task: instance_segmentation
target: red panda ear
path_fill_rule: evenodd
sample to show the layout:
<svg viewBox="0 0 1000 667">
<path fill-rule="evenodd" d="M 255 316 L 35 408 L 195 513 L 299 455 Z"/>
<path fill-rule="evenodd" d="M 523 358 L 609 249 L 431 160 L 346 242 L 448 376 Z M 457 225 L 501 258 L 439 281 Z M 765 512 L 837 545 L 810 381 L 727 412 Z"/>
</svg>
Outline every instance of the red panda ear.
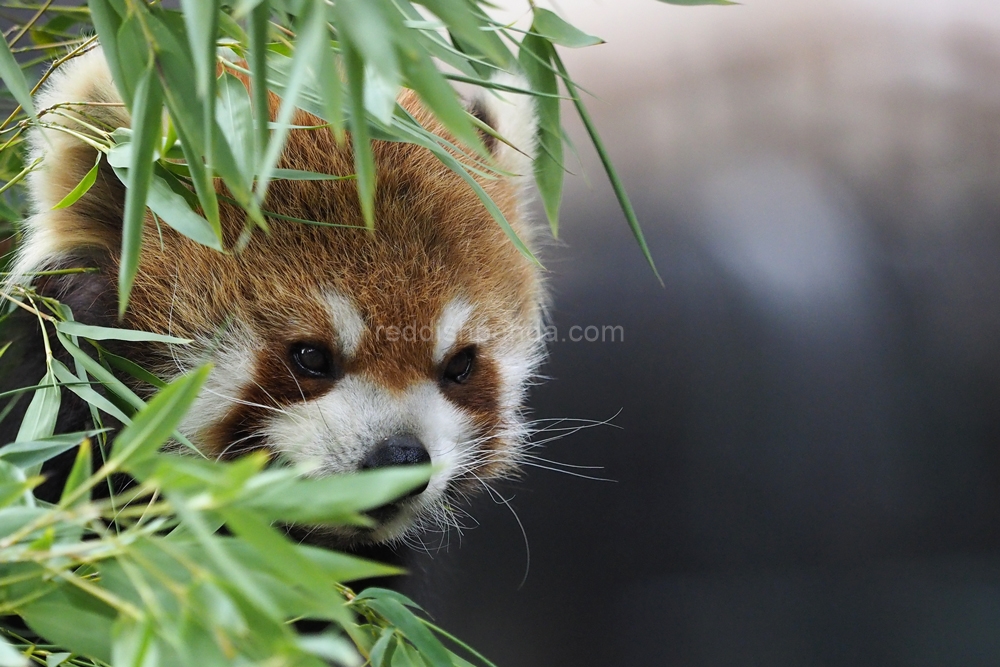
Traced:
<svg viewBox="0 0 1000 667">
<path fill-rule="evenodd" d="M 501 168 L 520 177 L 530 177 L 533 172 L 533 161 L 536 154 L 536 144 L 537 118 L 534 98 L 529 95 L 497 90 L 480 89 L 469 104 L 469 112 L 492 128 L 511 145 L 484 134 L 484 142 L 493 154 Z M 505 73 L 493 78 L 495 83 L 513 88 L 530 89 L 529 85 L 523 78 Z"/>
<path fill-rule="evenodd" d="M 68 132 L 48 127 L 31 133 L 29 160 L 41 159 L 39 166 L 29 177 L 29 188 L 35 214 L 23 225 L 25 234 L 14 269 L 17 274 L 54 266 L 67 257 L 117 252 L 121 242 L 121 222 L 124 204 L 124 187 L 105 160 L 101 160 L 96 181 L 90 189 L 72 205 L 61 209 L 53 209 L 92 169 L 98 156 L 97 151 Z M 55 71 L 36 101 L 42 121 L 74 131 L 86 131 L 73 117 L 79 110 L 79 118 L 89 124 L 112 130 L 130 125 L 130 118 L 119 97 L 101 48 L 96 48 L 83 56 L 73 59 Z M 90 102 L 101 106 L 75 106 Z"/>
</svg>

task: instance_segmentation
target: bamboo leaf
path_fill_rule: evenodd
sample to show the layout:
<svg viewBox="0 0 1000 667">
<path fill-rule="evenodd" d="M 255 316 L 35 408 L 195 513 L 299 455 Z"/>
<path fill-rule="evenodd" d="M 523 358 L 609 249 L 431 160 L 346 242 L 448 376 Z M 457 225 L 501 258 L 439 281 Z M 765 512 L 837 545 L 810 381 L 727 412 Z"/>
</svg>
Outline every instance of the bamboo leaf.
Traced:
<svg viewBox="0 0 1000 667">
<path fill-rule="evenodd" d="M 209 150 L 205 157 L 209 163 L 213 163 L 214 135 L 216 124 L 214 119 L 216 102 L 215 88 L 216 84 L 216 36 L 218 25 L 218 0 L 181 0 L 187 35 L 193 58 L 197 93 L 202 103 L 203 111 L 204 133 L 207 138 L 206 145 Z"/>
<path fill-rule="evenodd" d="M 374 200 L 376 172 L 365 112 L 364 93 L 364 67 L 360 56 L 351 43 L 342 42 L 342 53 L 348 80 L 349 98 L 349 105 L 351 113 L 350 126 L 358 191 L 364 223 L 370 229 L 374 229 Z"/>
<path fill-rule="evenodd" d="M 125 616 L 120 617 L 114 625 L 112 632 L 112 664 L 116 667 L 156 667 L 159 663 L 159 649 L 155 635 L 155 629 L 152 616 L 144 614 L 139 620 Z"/>
<path fill-rule="evenodd" d="M 62 434 L 39 440 L 24 442 L 20 441 L 4 445 L 0 452 L 0 459 L 15 465 L 23 470 L 42 463 L 79 445 L 85 439 L 93 436 L 103 431 L 96 431 Z"/>
<path fill-rule="evenodd" d="M 273 173 L 280 158 L 289 130 L 288 126 L 296 109 L 298 97 L 305 83 L 316 76 L 312 69 L 322 60 L 320 50 L 329 48 L 327 37 L 328 32 L 325 17 L 325 3 L 321 0 L 310 0 L 305 13 L 300 18 L 298 35 L 289 78 L 286 84 L 281 106 L 277 118 L 278 129 L 272 133 L 263 158 L 256 189 L 257 199 L 262 202 Z"/>
<path fill-rule="evenodd" d="M 74 188 L 61 200 L 53 208 L 53 210 L 63 209 L 69 207 L 81 198 L 85 194 L 89 191 L 96 181 L 102 155 L 98 152 L 96 161 L 94 165 Z"/>
<path fill-rule="evenodd" d="M 113 443 L 111 457 L 124 468 L 136 464 L 153 455 L 171 435 L 180 423 L 188 407 L 193 403 L 206 379 L 211 371 L 211 367 L 206 365 L 194 372 L 177 379 L 155 395 L 145 408 L 135 415 L 132 421 L 118 436 Z"/>
<path fill-rule="evenodd" d="M 35 391 L 23 418 L 16 437 L 16 441 L 34 441 L 52 436 L 54 432 L 61 399 L 61 395 L 52 371 L 48 370 L 39 382 L 40 388 Z"/>
<path fill-rule="evenodd" d="M 489 154 L 464 107 L 459 102 L 454 90 L 426 54 L 418 49 L 410 49 L 405 52 L 403 60 L 403 68 L 407 78 L 409 87 L 416 91 L 438 120 L 454 135 L 457 140 L 469 148 L 484 156 Z"/>
<path fill-rule="evenodd" d="M 120 79 L 115 82 L 127 106 L 134 111 L 136 100 L 136 93 L 140 82 L 147 72 L 152 61 L 150 47 L 143 33 L 142 26 L 137 14 L 133 12 L 128 14 L 121 22 L 116 36 L 117 52 L 114 56 L 118 64 Z"/>
<path fill-rule="evenodd" d="M 111 415 L 126 425 L 131 420 L 113 403 L 76 375 L 58 360 L 53 360 L 53 370 L 57 378 L 70 391 L 85 401 L 92 407 Z"/>
<path fill-rule="evenodd" d="M 533 89 L 545 93 L 545 97 L 536 98 L 538 121 L 537 134 L 538 150 L 534 163 L 534 173 L 537 186 L 553 235 L 558 237 L 558 223 L 564 175 L 562 133 L 556 76 L 550 63 L 555 56 L 554 49 L 544 37 L 528 34 L 522 42 L 518 60 Z"/>
<path fill-rule="evenodd" d="M 72 495 L 92 473 L 92 455 L 91 442 L 89 438 L 85 438 L 80 444 L 76 458 L 65 483 L 63 489 L 61 496 L 61 500 L 65 500 Z M 89 501 L 89 491 L 79 498 L 82 501 Z"/>
<path fill-rule="evenodd" d="M 243 0 L 237 8 L 237 15 L 243 9 L 250 12 L 248 23 L 249 55 L 248 60 L 251 74 L 250 81 L 251 85 L 252 109 L 255 116 L 255 163 L 259 163 L 259 157 L 267 145 L 269 137 L 268 125 L 270 118 L 267 84 L 267 33 L 270 10 L 267 2 L 260 2 L 260 0 Z"/>
<path fill-rule="evenodd" d="M 68 584 L 62 584 L 35 601 L 29 603 L 16 610 L 32 630 L 46 639 L 74 652 L 104 661 L 110 661 L 112 625 L 116 616 L 115 609 Z"/>
<path fill-rule="evenodd" d="M 216 108 L 216 119 L 237 163 L 241 166 L 248 188 L 252 184 L 257 152 L 255 145 L 253 114 L 251 108 L 250 97 L 245 85 L 233 75 L 225 73 L 218 82 L 219 103 Z"/>
<path fill-rule="evenodd" d="M 400 631 L 419 651 L 432 665 L 451 665 L 451 660 L 448 652 L 441 643 L 421 621 L 409 610 L 393 598 L 381 597 L 376 599 L 371 599 L 364 602 L 367 606 L 381 615 Z"/>
<path fill-rule="evenodd" d="M 410 122 L 397 122 L 394 126 L 407 140 L 425 147 L 429 150 L 449 168 L 462 178 L 477 195 L 484 206 L 522 255 L 535 264 L 540 264 L 527 246 L 520 238 L 507 220 L 503 213 L 480 184 L 469 172 L 465 165 L 458 161 L 451 152 L 437 143 L 434 137 L 410 118 Z"/>
<path fill-rule="evenodd" d="M 372 648 L 369 655 L 370 662 L 372 667 L 382 667 L 389 646 L 395 637 L 395 630 L 392 628 L 385 628 L 379 638 L 375 643 Z"/>
<path fill-rule="evenodd" d="M 70 336 L 80 336 L 92 340 L 110 340 L 156 342 L 185 345 L 190 344 L 192 340 L 142 331 L 87 325 L 72 321 L 56 323 L 56 329 Z"/>
<path fill-rule="evenodd" d="M 460 37 L 465 45 L 470 46 L 485 56 L 495 65 L 505 68 L 510 65 L 513 59 L 508 49 L 496 32 L 477 19 L 477 13 L 472 4 L 458 0 L 420 0 L 419 3 L 431 11 L 447 25 L 449 31 Z"/>
<path fill-rule="evenodd" d="M 584 105 L 574 84 L 570 79 L 560 58 L 555 54 L 554 61 L 581 119 L 601 160 L 631 230 L 644 256 L 658 281 L 663 285 L 663 281 L 657 270 L 640 225 L 630 200 L 591 118 Z"/>
<path fill-rule="evenodd" d="M 396 45 L 405 29 L 399 21 L 390 21 L 398 13 L 391 8 L 387 11 L 383 0 L 345 0 L 336 4 L 332 14 L 336 19 L 342 42 L 350 42 L 360 62 L 364 64 L 365 92 L 364 91 L 365 107 L 372 116 L 385 125 L 390 122 L 401 83 L 400 67 L 396 53 Z"/>
<path fill-rule="evenodd" d="M 326 174 L 322 173 L 291 169 L 274 169 L 272 180 L 291 180 L 296 181 L 303 180 L 307 181 L 346 180 L 350 180 L 355 178 L 355 174 L 342 175 Z"/>
<path fill-rule="evenodd" d="M 10 50 L 5 39 L 0 39 L 0 77 L 3 81 L 14 98 L 26 113 L 33 117 L 37 117 L 31 96 L 30 88 L 19 65 Z"/>
<path fill-rule="evenodd" d="M 120 16 L 112 6 L 108 0 L 88 0 L 91 19 L 99 37 L 109 69 L 124 102 L 130 106 L 132 102 L 131 90 L 126 90 L 124 71 L 119 59 L 118 36 L 122 21 Z"/>
<path fill-rule="evenodd" d="M 153 154 L 160 141 L 162 104 L 160 83 L 151 60 L 136 89 L 133 111 L 133 137 L 131 159 L 126 182 L 126 198 L 123 218 L 122 249 L 119 272 L 119 318 L 124 315 L 138 265 L 146 213 L 146 201 L 153 175 Z"/>
<path fill-rule="evenodd" d="M 195 67 L 195 76 L 198 94 L 204 99 L 212 98 L 215 79 L 216 47 L 216 35 L 218 15 L 218 0 L 180 0 L 183 15 Z"/>
<path fill-rule="evenodd" d="M 568 23 L 551 11 L 541 8 L 535 8 L 532 29 L 557 44 L 572 48 L 579 48 L 605 43 L 602 39 L 585 33 Z"/>
</svg>

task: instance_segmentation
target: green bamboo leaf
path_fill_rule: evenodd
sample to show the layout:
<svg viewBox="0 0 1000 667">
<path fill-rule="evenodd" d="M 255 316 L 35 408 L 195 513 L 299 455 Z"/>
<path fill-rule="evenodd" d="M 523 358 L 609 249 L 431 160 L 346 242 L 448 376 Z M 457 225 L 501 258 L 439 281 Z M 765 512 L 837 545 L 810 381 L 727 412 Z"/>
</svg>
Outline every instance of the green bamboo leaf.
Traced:
<svg viewBox="0 0 1000 667">
<path fill-rule="evenodd" d="M 216 126 L 215 117 L 216 97 L 215 93 L 216 79 L 216 36 L 218 24 L 218 0 L 181 0 L 187 36 L 193 58 L 195 73 L 196 91 L 202 103 L 204 128 L 207 146 L 210 150 L 205 156 L 206 161 L 210 163 L 214 161 L 212 151 L 215 145 L 213 138 Z M 170 15 L 162 15 L 165 20 Z"/>
<path fill-rule="evenodd" d="M 75 344 L 64 334 L 57 332 L 57 338 L 65 350 L 92 376 L 106 388 L 134 409 L 140 410 L 146 406 L 145 402 L 109 371 Z"/>
<path fill-rule="evenodd" d="M 14 503 L 19 507 L 25 507 L 26 494 L 39 485 L 45 479 L 39 475 L 26 479 L 23 471 L 9 463 L 0 459 L 0 509 L 5 508 Z"/>
<path fill-rule="evenodd" d="M 222 250 L 222 243 L 212 226 L 204 217 L 193 211 L 185 198 L 174 191 L 166 180 L 158 174 L 154 173 L 150 183 L 147 202 L 148 207 L 174 230 L 203 245 L 216 250 Z"/>
<path fill-rule="evenodd" d="M 167 498 L 187 530 L 193 534 L 204 553 L 204 557 L 221 572 L 226 573 L 226 583 L 230 585 L 271 620 L 283 620 L 280 606 L 269 591 L 260 586 L 252 573 L 226 549 L 226 541 L 216 535 L 206 522 L 202 514 L 190 508 L 182 498 L 169 493 Z"/>
<path fill-rule="evenodd" d="M 159 649 L 155 634 L 156 628 L 151 615 L 143 615 L 139 620 L 123 615 L 116 621 L 112 630 L 112 664 L 116 667 L 155 667 L 160 664 L 159 659 Z"/>
<path fill-rule="evenodd" d="M 397 601 L 390 598 L 369 599 L 365 604 L 371 609 L 377 612 L 402 633 L 432 665 L 451 665 L 450 654 L 428 628 L 409 610 Z"/>
<path fill-rule="evenodd" d="M 477 195 L 484 206 L 522 255 L 535 264 L 540 264 L 527 246 L 518 236 L 499 208 L 479 183 L 469 172 L 466 166 L 459 162 L 451 152 L 439 144 L 434 136 L 410 118 L 409 122 L 398 122 L 394 124 L 394 129 L 398 130 L 401 136 L 412 142 L 425 147 L 429 150 L 449 168 L 462 178 Z"/>
<path fill-rule="evenodd" d="M 262 0 L 237 0 L 233 8 L 232 14 L 234 19 L 241 19 L 245 17 L 256 8 L 262 4 Z"/>
<path fill-rule="evenodd" d="M 113 443 L 111 458 L 124 468 L 136 464 L 153 455 L 171 435 L 180 423 L 187 409 L 194 401 L 212 369 L 207 365 L 174 381 L 154 396 L 145 408 L 135 415 L 132 421 L 118 436 Z"/>
<path fill-rule="evenodd" d="M 340 67 L 333 49 L 326 45 L 319 52 L 320 61 L 318 67 L 313 71 L 314 75 L 310 87 L 317 90 L 322 101 L 324 113 L 321 117 L 328 122 L 338 144 L 342 144 L 345 138 L 344 104 L 344 85 L 340 75 Z"/>
<path fill-rule="evenodd" d="M 312 561 L 325 572 L 327 576 L 337 582 L 344 583 L 382 577 L 395 576 L 405 574 L 404 570 L 396 567 L 325 548 L 315 547 L 300 543 L 297 547 L 299 552 Z"/>
<path fill-rule="evenodd" d="M 73 204 L 89 191 L 96 181 L 102 155 L 98 152 L 96 161 L 94 165 L 74 188 L 61 200 L 53 208 L 53 210 L 67 208 Z"/>
<path fill-rule="evenodd" d="M 537 132 L 538 150 L 534 163 L 535 180 L 553 235 L 558 237 L 558 221 L 564 175 L 562 133 L 558 95 L 558 84 L 551 63 L 556 54 L 550 43 L 544 37 L 528 34 L 522 42 L 518 60 L 533 89 L 546 94 L 546 96 L 536 98 L 536 108 L 538 115 L 538 125 Z"/>
<path fill-rule="evenodd" d="M 42 463 L 77 446 L 85 439 L 103 432 L 103 430 L 90 431 L 56 435 L 49 438 L 33 441 L 20 441 L 4 445 L 0 452 L 0 459 L 18 467 L 23 470 Z"/>
<path fill-rule="evenodd" d="M 245 85 L 233 75 L 226 73 L 218 80 L 219 101 L 216 110 L 216 119 L 238 165 L 242 166 L 247 187 L 251 186 L 253 180 L 257 151 L 255 144 L 253 113 L 251 107 L 250 96 Z"/>
<path fill-rule="evenodd" d="M 72 468 L 65 483 L 61 496 L 61 500 L 66 500 L 92 474 L 93 466 L 91 443 L 90 438 L 86 438 L 80 443 L 77 455 Z M 79 498 L 84 502 L 89 501 L 90 496 L 89 491 Z"/>
<path fill-rule="evenodd" d="M 396 47 L 405 31 L 400 21 L 390 21 L 398 15 L 395 9 L 386 7 L 384 0 L 345 0 L 337 3 L 333 10 L 342 42 L 350 42 L 364 65 L 365 75 L 365 106 L 370 114 L 384 124 L 390 122 L 401 83 L 400 67 L 396 54 Z"/>
<path fill-rule="evenodd" d="M 284 94 L 276 122 L 279 127 L 272 134 L 266 148 L 258 178 L 256 192 L 258 201 L 263 201 L 269 182 L 280 158 L 289 130 L 288 126 L 296 109 L 299 95 L 307 80 L 316 78 L 315 67 L 323 60 L 320 50 L 329 49 L 328 32 L 326 21 L 325 3 L 321 0 L 310 0 L 298 23 L 296 46 L 291 66 L 291 73 L 285 85 Z"/>
<path fill-rule="evenodd" d="M 197 153 L 193 138 L 188 134 L 186 129 L 175 123 L 173 126 L 178 136 L 189 173 L 194 186 L 198 201 L 215 236 L 220 240 L 222 235 L 218 200 L 211 172 L 203 160 L 201 154 Z M 175 111 L 171 109 L 171 115 Z"/>
<path fill-rule="evenodd" d="M 409 87 L 418 93 L 420 97 L 435 116 L 452 134 L 456 139 L 467 147 L 484 156 L 490 155 L 464 107 L 459 102 L 455 91 L 425 53 L 418 49 L 413 48 L 404 51 L 403 68 L 407 78 Z"/>
<path fill-rule="evenodd" d="M 221 240 L 221 228 L 217 226 L 218 218 L 212 171 L 219 174 L 232 195 L 258 224 L 264 223 L 256 202 L 244 181 L 242 170 L 236 161 L 215 120 L 214 115 L 206 115 L 204 106 L 200 103 L 191 74 L 194 65 L 183 45 L 185 36 L 176 34 L 178 28 L 151 15 L 146 17 L 146 24 L 156 40 L 158 64 L 163 81 L 163 95 L 172 118 L 188 165 L 192 170 L 196 190 L 211 225 Z M 205 161 L 206 156 L 212 157 L 210 162 Z"/>
<path fill-rule="evenodd" d="M 315 172 L 291 169 L 275 169 L 273 173 L 272 180 L 314 181 L 341 180 L 350 180 L 355 178 L 355 174 L 341 175 L 326 174 Z"/>
<path fill-rule="evenodd" d="M 437 21 L 427 22 L 417 8 L 408 0 L 395 0 L 394 4 L 403 16 L 406 26 L 415 30 L 419 48 L 425 49 L 430 56 L 443 62 L 471 77 L 487 77 L 495 68 L 485 61 L 450 44 L 439 32 L 442 24 Z"/>
<path fill-rule="evenodd" d="M 235 506 L 255 511 L 274 520 L 314 524 L 343 523 L 357 512 L 382 506 L 398 498 L 429 479 L 432 469 L 428 466 L 408 466 L 375 471 L 366 471 L 348 475 L 301 479 L 284 477 L 276 480 L 264 475 L 257 476 L 248 484 L 241 497 L 233 501 Z"/>
<path fill-rule="evenodd" d="M 134 111 L 136 91 L 152 60 L 152 53 L 143 31 L 143 26 L 136 12 L 130 12 L 122 20 L 118 29 L 116 41 L 118 50 L 116 57 L 122 80 L 115 82 L 128 107 Z"/>
<path fill-rule="evenodd" d="M 0 77 L 6 85 L 12 95 L 25 112 L 36 118 L 36 114 L 31 95 L 30 88 L 19 65 L 10 50 L 5 39 L 0 39 Z"/>
<path fill-rule="evenodd" d="M 388 649 L 395 636 L 395 629 L 390 627 L 384 629 L 372 648 L 369 654 L 369 658 L 371 667 L 382 667 Z"/>
<path fill-rule="evenodd" d="M 103 661 L 110 661 L 112 626 L 117 615 L 112 607 L 68 584 L 61 584 L 39 599 L 21 607 L 16 610 L 34 632 L 62 648 Z"/>
<path fill-rule="evenodd" d="M 111 415 L 126 425 L 131 420 L 117 406 L 72 372 L 58 360 L 53 360 L 53 370 L 58 380 L 69 390 L 81 398 L 90 406 Z"/>
<path fill-rule="evenodd" d="M 195 67 L 195 75 L 198 94 L 203 99 L 210 99 L 213 95 L 213 88 L 216 78 L 216 35 L 218 16 L 218 0 L 180 0 L 191 51 Z"/>
<path fill-rule="evenodd" d="M 102 349 L 100 353 L 102 359 L 112 368 L 122 371 L 139 380 L 159 389 L 165 388 L 168 384 L 158 377 L 126 358 L 111 353 L 106 350 Z"/>
<path fill-rule="evenodd" d="M 126 89 L 124 71 L 119 59 L 118 35 L 122 22 L 121 18 L 108 0 L 88 0 L 91 19 L 99 37 L 109 69 L 124 102 L 130 106 L 132 102 L 131 91 Z"/>
<path fill-rule="evenodd" d="M 133 124 L 133 138 L 131 160 L 126 182 L 126 198 L 123 218 L 122 253 L 119 272 L 119 318 L 124 315 L 138 265 L 146 213 L 146 201 L 153 175 L 153 154 L 160 142 L 162 105 L 161 98 L 162 90 L 151 60 L 136 88 L 134 105 L 132 110 Z"/>
<path fill-rule="evenodd" d="M 299 648 L 306 652 L 323 659 L 328 664 L 342 665 L 346 667 L 359 667 L 362 663 L 352 643 L 340 635 L 331 632 L 297 637 L 297 644 Z"/>
<path fill-rule="evenodd" d="M 65 664 L 72 656 L 72 654 L 68 652 L 58 652 L 56 653 L 51 653 L 46 656 L 46 667 L 60 667 Z"/>
<path fill-rule="evenodd" d="M 50 437 L 54 432 L 61 399 L 61 395 L 52 371 L 48 370 L 38 384 L 42 386 L 35 391 L 23 418 L 15 440 L 20 441 L 34 441 Z"/>
<path fill-rule="evenodd" d="M 427 667 L 427 663 L 419 652 L 407 643 L 402 641 L 398 641 L 396 650 L 393 653 L 391 661 L 392 667 Z M 448 654 L 448 661 L 444 663 L 433 663 L 446 665 L 452 667 L 451 656 Z"/>
<path fill-rule="evenodd" d="M 631 230 L 646 260 L 660 284 L 664 284 L 659 274 L 645 239 L 639 222 L 623 184 L 620 179 L 600 136 L 581 99 L 577 90 L 558 55 L 554 53 L 554 62 L 558 69 L 568 92 L 572 99 L 579 115 L 601 160 Z"/>
<path fill-rule="evenodd" d="M 376 174 L 373 154 L 369 136 L 368 124 L 366 120 L 364 97 L 364 67 L 362 59 L 351 43 L 342 42 L 341 47 L 348 81 L 349 103 L 351 114 L 350 125 L 358 192 L 364 221 L 367 228 L 374 229 L 374 199 Z"/>
<path fill-rule="evenodd" d="M 273 575 L 293 586 L 298 586 L 309 592 L 310 596 L 322 601 L 322 610 L 315 610 L 326 618 L 337 619 L 341 622 L 348 622 L 350 618 L 342 596 L 333 585 L 337 580 L 331 577 L 313 561 L 305 557 L 289 539 L 257 514 L 236 508 L 227 508 L 222 512 L 227 524 L 241 541 L 256 552 Z"/>
<path fill-rule="evenodd" d="M 585 33 L 568 23 L 551 11 L 537 7 L 534 12 L 534 16 L 532 29 L 557 44 L 572 48 L 579 48 L 605 43 L 602 39 Z"/>
<path fill-rule="evenodd" d="M 444 22 L 450 32 L 461 38 L 462 42 L 488 58 L 493 64 L 505 69 L 511 65 L 513 59 L 508 49 L 492 26 L 485 25 L 482 14 L 470 3 L 459 0 L 419 0 L 419 4 L 424 6 Z"/>
<path fill-rule="evenodd" d="M 248 35 L 249 45 L 248 62 L 251 74 L 250 81 L 251 85 L 252 107 L 255 118 L 255 164 L 259 162 L 259 157 L 267 145 L 270 134 L 268 128 L 270 117 L 267 84 L 267 35 L 270 10 L 268 3 L 257 0 L 244 1 L 237 8 L 237 15 L 242 8 L 250 12 L 248 20 Z"/>
<path fill-rule="evenodd" d="M 136 342 L 158 342 L 183 345 L 190 344 L 192 340 L 142 331 L 87 325 L 72 321 L 56 323 L 56 329 L 68 335 L 79 336 L 92 340 L 116 340 Z"/>
<path fill-rule="evenodd" d="M 391 599 L 406 607 L 414 609 L 426 613 L 420 606 L 407 596 L 394 590 L 378 587 L 368 587 L 356 595 L 355 602 L 362 602 L 369 599 Z"/>
</svg>

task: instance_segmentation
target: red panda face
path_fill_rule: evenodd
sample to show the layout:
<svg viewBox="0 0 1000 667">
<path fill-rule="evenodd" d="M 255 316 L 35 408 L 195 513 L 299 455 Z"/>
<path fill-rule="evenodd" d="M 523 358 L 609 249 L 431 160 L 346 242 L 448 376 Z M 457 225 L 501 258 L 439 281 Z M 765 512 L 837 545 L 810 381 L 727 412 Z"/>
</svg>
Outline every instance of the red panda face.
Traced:
<svg viewBox="0 0 1000 667">
<path fill-rule="evenodd" d="M 228 252 L 215 252 L 149 220 L 145 230 L 141 258 L 125 326 L 193 339 L 190 347 L 147 346 L 130 352 L 166 379 L 210 361 L 214 371 L 180 429 L 208 455 L 225 458 L 263 449 L 288 462 L 311 465 L 315 475 L 353 472 L 386 466 L 431 463 L 436 469 L 426 488 L 380 512 L 377 529 L 340 537 L 363 541 L 392 541 L 417 524 L 452 524 L 450 503 L 492 478 L 513 473 L 525 432 L 520 417 L 526 386 L 542 356 L 541 333 L 543 290 L 536 266 L 518 252 L 469 187 L 426 150 L 407 144 L 374 142 L 377 184 L 374 233 L 364 229 L 354 181 L 275 181 L 262 208 L 284 217 L 269 219 L 270 232 L 254 234 L 245 248 L 234 249 L 245 219 L 241 210 L 223 205 L 222 216 Z M 18 270 L 50 268 L 86 257 L 113 286 L 120 240 L 121 187 L 105 173 L 85 199 L 62 212 L 50 209 L 78 180 L 72 169 L 94 164 L 91 148 L 60 136 L 34 142 L 47 167 L 33 184 L 39 212 L 31 222 Z M 345 175 L 354 171 L 350 148 L 337 145 L 328 131 L 292 130 L 279 167 Z M 56 80 L 40 107 L 68 99 L 103 100 L 114 93 L 99 51 Z M 494 100 L 484 100 L 478 109 L 504 134 L 531 152 L 532 110 Z M 522 239 L 531 243 L 530 229 L 522 220 L 520 183 L 512 177 L 481 181 Z M 527 173 L 531 163 L 502 145 L 494 157 L 505 171 Z M 428 130 L 444 132 L 408 93 L 399 100 Z M 312 127 L 322 122 L 300 111 L 292 124 Z M 318 226 L 286 221 L 288 217 L 346 226 Z M 71 300 L 75 287 L 62 280 L 59 294 Z M 90 312 L 82 303 L 72 304 L 79 320 Z"/>
</svg>

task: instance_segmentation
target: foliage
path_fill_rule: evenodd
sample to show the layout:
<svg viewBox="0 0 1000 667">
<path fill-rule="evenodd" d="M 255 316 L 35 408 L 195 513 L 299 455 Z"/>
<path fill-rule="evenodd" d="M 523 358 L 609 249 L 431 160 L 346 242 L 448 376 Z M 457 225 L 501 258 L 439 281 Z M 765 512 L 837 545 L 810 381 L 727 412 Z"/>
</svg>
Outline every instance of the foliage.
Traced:
<svg viewBox="0 0 1000 667">
<path fill-rule="evenodd" d="M 391 567 L 293 542 L 272 523 L 358 527 L 369 523 L 364 513 L 427 481 L 429 470 L 389 470 L 342 477 L 310 478 L 305 470 L 266 466 L 262 455 L 222 464 L 180 452 L 193 446 L 175 428 L 209 372 L 206 368 L 167 384 L 101 346 L 108 339 L 186 344 L 179 339 L 78 324 L 65 306 L 22 285 L 6 286 L 0 323 L 19 307 L 39 318 L 46 370 L 36 384 L 0 395 L 0 421 L 24 398 L 29 401 L 15 441 L 0 448 L 0 618 L 0 667 L 28 664 L 141 666 L 170 665 L 464 665 L 490 663 L 426 620 L 412 601 L 382 588 L 353 593 L 345 583 L 398 572 Z M 539 151 L 533 173 L 553 233 L 557 232 L 564 169 L 561 100 L 570 99 L 593 140 L 638 243 L 653 266 L 635 214 L 555 46 L 578 48 L 601 43 L 531 1 L 529 29 L 498 23 L 483 0 L 181 0 L 179 12 L 145 0 L 91 0 L 85 5 L 11 1 L 0 4 L 0 13 L 15 22 L 0 43 L 0 107 L 12 110 L 0 124 L 0 233 L 15 243 L 28 206 L 21 183 L 38 162 L 25 163 L 25 135 L 33 126 L 68 132 L 95 147 L 127 187 L 119 281 L 120 313 L 126 310 L 140 252 L 139 235 L 148 207 L 165 224 L 205 246 L 222 249 L 217 183 L 246 211 L 248 234 L 280 215 L 263 207 L 268 185 L 278 179 L 337 178 L 276 168 L 295 107 L 311 111 L 354 148 L 355 178 L 365 220 L 372 227 L 375 184 L 371 140 L 404 141 L 424 146 L 465 179 L 522 253 L 532 255 L 473 177 L 501 176 L 479 136 L 489 129 L 463 109 L 451 82 L 534 95 L 537 99 Z M 133 121 L 131 130 L 101 127 L 55 109 L 35 109 L 32 96 L 59 66 L 95 47 L 99 40 Z M 57 504 L 45 503 L 34 495 L 44 462 L 73 449 L 77 456 Z M 395 102 L 401 87 L 411 88 L 469 153 L 426 130 Z M 63 389 L 87 402 L 95 429 L 85 433 L 54 432 Z M 72 206 L 96 181 L 97 164 L 56 207 Z M 290 620 L 319 619 L 331 623 L 323 634 L 300 634 Z M 270 123 L 265 108 L 268 89 L 282 98 L 276 122 Z M 521 71 L 525 88 L 497 83 L 495 74 Z M 133 390 L 142 385 L 159 390 L 148 404 Z M 731 4 L 723 0 L 666 0 L 676 4 Z M 250 75 L 249 91 L 231 74 Z M 104 423 L 125 425 L 114 437 Z M 117 480 L 125 473 L 134 482 L 122 488 Z"/>
</svg>

